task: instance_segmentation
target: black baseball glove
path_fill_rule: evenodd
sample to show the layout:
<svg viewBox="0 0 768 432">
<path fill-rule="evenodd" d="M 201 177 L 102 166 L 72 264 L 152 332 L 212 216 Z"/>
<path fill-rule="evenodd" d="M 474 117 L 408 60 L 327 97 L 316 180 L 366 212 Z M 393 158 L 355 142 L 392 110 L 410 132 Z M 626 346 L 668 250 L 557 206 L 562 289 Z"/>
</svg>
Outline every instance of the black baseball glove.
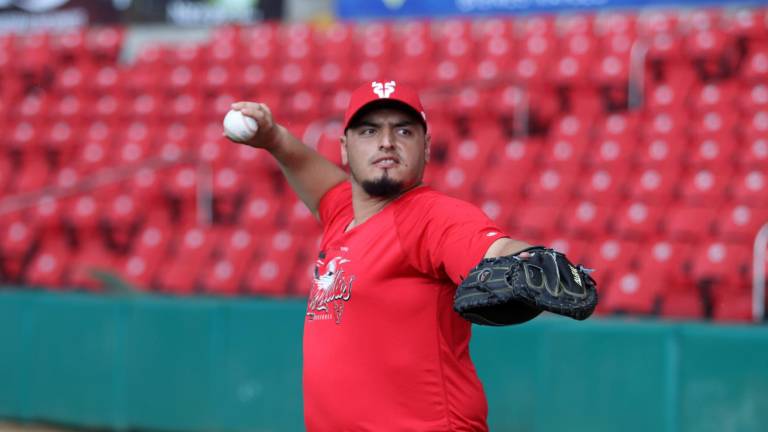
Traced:
<svg viewBox="0 0 768 432">
<path fill-rule="evenodd" d="M 543 311 L 548 311 L 583 321 L 592 314 L 598 302 L 595 280 L 590 276 L 589 270 L 580 265 L 574 265 L 561 253 L 549 248 L 534 246 L 512 255 L 483 259 L 458 286 L 454 301 L 454 310 L 468 320 L 477 324 L 498 326 L 522 323 L 534 318 Z"/>
</svg>

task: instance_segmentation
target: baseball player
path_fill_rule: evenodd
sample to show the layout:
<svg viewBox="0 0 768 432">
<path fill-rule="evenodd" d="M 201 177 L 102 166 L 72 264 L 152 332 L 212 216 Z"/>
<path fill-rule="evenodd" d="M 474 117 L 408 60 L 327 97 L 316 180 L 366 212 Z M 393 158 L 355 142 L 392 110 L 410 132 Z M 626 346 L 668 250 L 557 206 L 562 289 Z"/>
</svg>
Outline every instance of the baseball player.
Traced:
<svg viewBox="0 0 768 432">
<path fill-rule="evenodd" d="M 527 257 L 530 244 L 508 238 L 477 206 L 440 194 L 421 182 L 430 154 L 430 133 L 427 119 L 416 91 L 395 81 L 368 82 L 353 92 L 344 120 L 344 133 L 340 140 L 341 159 L 349 174 L 306 146 L 275 121 L 267 105 L 253 102 L 237 102 L 232 107 L 258 122 L 257 135 L 243 144 L 268 150 L 277 161 L 290 185 L 323 225 L 323 234 L 306 311 L 303 346 L 303 375 L 305 422 L 309 432 L 368 431 L 486 431 L 487 400 L 469 354 L 471 321 L 487 324 L 507 324 L 513 322 L 483 322 L 475 318 L 478 294 L 468 293 L 474 303 L 457 313 L 457 288 L 472 273 L 472 288 L 488 291 L 482 265 L 493 266 L 497 257 Z M 545 308 L 534 301 L 521 306 L 537 314 Z M 538 278 L 539 287 L 546 287 L 547 275 Z"/>
</svg>

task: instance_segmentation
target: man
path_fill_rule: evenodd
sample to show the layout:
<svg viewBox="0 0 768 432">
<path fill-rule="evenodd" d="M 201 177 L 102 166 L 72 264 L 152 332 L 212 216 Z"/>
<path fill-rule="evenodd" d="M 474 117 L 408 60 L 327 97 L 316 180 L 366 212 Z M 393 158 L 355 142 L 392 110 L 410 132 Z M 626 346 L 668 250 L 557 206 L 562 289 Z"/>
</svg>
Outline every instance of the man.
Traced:
<svg viewBox="0 0 768 432">
<path fill-rule="evenodd" d="M 469 355 L 470 323 L 451 309 L 457 285 L 481 259 L 512 254 L 527 248 L 528 244 L 508 238 L 477 207 L 436 192 L 421 183 L 429 157 L 430 136 L 427 119 L 416 91 L 393 81 L 367 83 L 353 92 L 344 120 L 344 135 L 340 138 L 342 163 L 349 168 L 349 175 L 292 136 L 274 120 L 267 105 L 250 102 L 236 102 L 232 107 L 255 119 L 259 127 L 256 136 L 244 144 L 267 150 L 275 157 L 292 188 L 323 224 L 324 232 L 307 309 L 304 331 L 304 380 L 305 421 L 308 431 L 486 431 L 487 406 L 484 393 Z"/>
</svg>

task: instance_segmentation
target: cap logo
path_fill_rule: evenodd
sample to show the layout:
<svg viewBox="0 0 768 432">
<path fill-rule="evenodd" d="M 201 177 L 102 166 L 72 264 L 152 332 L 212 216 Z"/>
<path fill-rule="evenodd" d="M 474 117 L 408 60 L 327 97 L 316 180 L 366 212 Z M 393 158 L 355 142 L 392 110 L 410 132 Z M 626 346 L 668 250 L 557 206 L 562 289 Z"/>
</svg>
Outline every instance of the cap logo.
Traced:
<svg viewBox="0 0 768 432">
<path fill-rule="evenodd" d="M 379 98 L 388 98 L 395 90 L 396 85 L 395 81 L 391 81 L 384 83 L 374 81 L 372 84 L 372 88 L 373 92 L 379 96 Z"/>
</svg>

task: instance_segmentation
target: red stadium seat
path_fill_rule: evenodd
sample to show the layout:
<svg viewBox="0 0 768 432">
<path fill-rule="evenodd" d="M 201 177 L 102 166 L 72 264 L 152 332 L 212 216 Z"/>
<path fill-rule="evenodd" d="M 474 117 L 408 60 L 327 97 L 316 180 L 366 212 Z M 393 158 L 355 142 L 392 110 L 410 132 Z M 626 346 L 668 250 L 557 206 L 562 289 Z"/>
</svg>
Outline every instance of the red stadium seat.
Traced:
<svg viewBox="0 0 768 432">
<path fill-rule="evenodd" d="M 608 311 L 622 313 L 643 314 L 647 315 L 655 312 L 658 306 L 659 294 L 664 287 L 663 277 L 657 270 L 646 268 L 640 271 L 627 269 L 618 271 L 614 275 L 609 284 L 605 290 L 605 307 Z"/>
<path fill-rule="evenodd" d="M 760 110 L 749 114 L 746 118 L 743 119 L 746 124 L 742 132 L 744 136 L 749 142 L 755 138 L 764 138 L 768 137 L 768 110 Z"/>
<path fill-rule="evenodd" d="M 207 270 L 203 272 L 202 279 L 203 290 L 207 293 L 232 295 L 237 294 L 248 265 L 257 247 L 257 240 L 244 229 L 236 229 L 221 237 L 217 246 L 218 252 L 217 257 L 211 259 L 208 264 Z"/>
<path fill-rule="evenodd" d="M 664 293 L 661 308 L 661 316 L 668 319 L 681 320 L 699 320 L 704 318 L 704 307 L 700 293 L 695 290 L 678 290 Z"/>
<path fill-rule="evenodd" d="M 742 65 L 740 70 L 741 78 L 749 82 L 760 83 L 765 83 L 768 78 L 768 50 L 763 45 L 748 54 Z"/>
<path fill-rule="evenodd" d="M 667 204 L 673 197 L 674 188 L 679 179 L 678 169 L 675 167 L 666 169 L 650 168 L 640 169 L 631 175 L 628 182 L 629 188 L 628 192 L 631 199 L 657 205 Z"/>
<path fill-rule="evenodd" d="M 646 267 L 648 271 L 653 271 L 657 272 L 663 276 L 663 286 L 674 288 L 679 286 L 686 287 L 691 285 L 692 281 L 687 271 L 688 268 L 691 264 L 691 257 L 693 253 L 694 247 L 689 243 L 671 240 L 663 237 L 660 239 L 646 242 L 640 249 L 637 255 L 639 271 L 643 272 Z"/>
<path fill-rule="evenodd" d="M 284 295 L 288 293 L 290 276 L 297 261 L 300 242 L 298 238 L 286 231 L 276 231 L 270 239 L 270 246 L 265 255 L 256 258 L 249 266 L 249 270 L 245 277 L 245 287 L 248 293 L 270 295 Z"/>
<path fill-rule="evenodd" d="M 755 113 L 755 112 L 768 109 L 768 85 L 764 83 L 746 84 L 741 90 L 739 96 L 739 104 L 742 111 L 749 114 Z"/>
<path fill-rule="evenodd" d="M 607 169 L 603 167 L 593 168 L 581 174 L 582 178 L 585 180 L 581 188 L 575 190 L 576 194 L 583 199 L 587 199 L 603 205 L 611 205 L 616 203 L 622 198 L 624 190 L 624 182 L 627 176 L 627 167 L 617 166 L 611 169 Z"/>
<path fill-rule="evenodd" d="M 541 238 L 543 240 L 537 242 L 547 245 L 550 247 L 567 255 L 572 262 L 576 263 L 583 263 L 585 253 L 590 250 L 591 246 L 588 241 L 581 240 L 571 236 L 561 236 L 556 233 L 550 237 Z"/>
<path fill-rule="evenodd" d="M 572 203 L 565 208 L 562 214 L 563 225 L 567 233 L 585 238 L 592 238 L 599 236 L 605 232 L 608 220 L 610 216 L 610 208 L 605 205 L 600 205 L 588 200 L 579 200 Z"/>
<path fill-rule="evenodd" d="M 139 225 L 141 219 L 144 215 L 144 210 L 142 207 L 142 202 L 135 199 L 129 193 L 123 193 L 113 197 L 102 211 L 102 224 L 109 245 L 114 248 L 121 251 L 127 250 Z"/>
<path fill-rule="evenodd" d="M 743 285 L 748 283 L 751 273 L 751 248 L 741 244 L 730 244 L 717 241 L 703 244 L 698 249 L 694 256 L 691 272 L 694 279 L 699 282 L 712 282 L 729 286 Z"/>
<path fill-rule="evenodd" d="M 475 192 L 474 185 L 469 173 L 464 169 L 460 167 L 448 167 L 439 178 L 435 179 L 434 184 L 435 189 L 454 197 L 466 200 L 471 200 Z"/>
<path fill-rule="evenodd" d="M 639 250 L 639 244 L 632 241 L 621 240 L 611 237 L 605 237 L 592 248 L 585 251 L 584 264 L 588 267 L 598 269 L 605 279 L 612 279 L 615 272 L 621 272 L 633 265 Z"/>
<path fill-rule="evenodd" d="M 721 240 L 729 242 L 734 242 L 747 243 L 753 241 L 757 232 L 762 225 L 768 222 L 768 209 L 764 208 L 756 208 L 743 204 L 732 203 L 720 209 L 719 214 L 716 220 L 716 227 L 717 237 Z"/>
<path fill-rule="evenodd" d="M 31 255 L 38 240 L 38 233 L 36 233 L 34 227 L 22 220 L 7 221 L 9 222 L 3 227 L 2 238 L 2 243 L 0 246 L 0 274 L 5 280 L 12 281 L 19 281 L 24 270 L 25 263 Z"/>
<path fill-rule="evenodd" d="M 160 270 L 158 277 L 157 284 L 162 291 L 175 294 L 186 295 L 194 293 L 196 289 L 197 279 L 204 264 L 208 260 L 214 245 L 212 233 L 199 228 L 194 227 L 181 231 L 176 248 L 175 253 L 166 260 L 165 264 Z"/>
<path fill-rule="evenodd" d="M 310 236 L 314 234 L 320 234 L 322 230 L 322 227 L 319 222 L 302 201 L 298 200 L 287 200 L 284 204 L 284 213 L 286 216 L 286 222 L 293 232 Z"/>
<path fill-rule="evenodd" d="M 697 112 L 724 111 L 728 110 L 736 101 L 738 93 L 738 87 L 733 83 L 727 83 L 723 84 L 715 83 L 709 83 L 695 88 L 691 92 L 691 108 Z"/>
<path fill-rule="evenodd" d="M 716 172 L 729 170 L 735 158 L 737 145 L 731 136 L 714 137 L 713 136 L 694 139 L 691 143 L 691 151 L 688 155 L 688 162 L 698 169 L 708 168 Z"/>
<path fill-rule="evenodd" d="M 69 262 L 69 273 L 67 281 L 69 285 L 75 288 L 83 288 L 89 290 L 98 291 L 108 288 L 104 281 L 111 275 L 117 274 L 116 270 L 118 267 L 116 254 L 114 254 L 99 241 L 90 241 L 81 245 L 79 249 Z"/>
<path fill-rule="evenodd" d="M 64 288 L 67 284 L 66 279 L 66 275 L 71 255 L 70 251 L 62 241 L 49 241 L 43 245 L 35 255 L 26 272 L 24 280 L 25 283 L 34 287 L 57 288 Z"/>
<path fill-rule="evenodd" d="M 734 199 L 738 202 L 757 207 L 764 208 L 768 207 L 768 200 L 765 199 L 768 194 L 768 179 L 765 170 L 756 169 L 744 172 L 737 177 L 733 178 L 732 182 L 730 186 Z"/>
<path fill-rule="evenodd" d="M 693 131 L 692 136 L 702 138 L 712 138 L 729 139 L 733 137 L 737 125 L 739 121 L 735 114 L 728 112 L 721 108 L 720 111 L 709 111 L 703 112 L 691 121 L 691 127 Z"/>
<path fill-rule="evenodd" d="M 553 203 L 557 201 L 543 200 L 537 199 L 521 204 L 521 209 L 516 215 L 515 227 L 526 238 L 536 239 L 550 236 L 560 232 L 559 222 L 560 216 L 563 211 L 562 206 Z"/>
<path fill-rule="evenodd" d="M 717 208 L 713 207 L 692 207 L 685 205 L 679 205 L 668 209 L 668 213 L 662 222 L 663 230 L 670 239 L 689 242 L 698 242 L 713 237 L 713 226 L 717 213 Z"/>
<path fill-rule="evenodd" d="M 508 231 L 513 227 L 512 221 L 516 206 L 510 200 L 490 198 L 477 201 L 479 206 L 488 217 L 500 226 L 503 230 Z"/>
<path fill-rule="evenodd" d="M 565 201 L 570 195 L 575 183 L 574 180 L 577 175 L 577 171 L 573 170 L 573 164 L 569 167 L 565 167 L 564 171 L 548 166 L 541 167 L 535 178 L 530 179 L 530 182 L 524 185 L 524 189 L 526 197 L 531 197 L 537 200 L 542 200 L 555 203 Z"/>
<path fill-rule="evenodd" d="M 641 166 L 649 168 L 678 170 L 682 160 L 685 155 L 685 141 L 679 137 L 674 136 L 670 137 L 654 137 L 641 142 L 636 155 L 636 160 Z"/>
<path fill-rule="evenodd" d="M 751 290 L 747 289 L 729 292 L 723 295 L 716 295 L 713 304 L 713 318 L 716 322 L 731 323 L 743 323 L 754 322 L 753 309 L 753 300 Z"/>
<path fill-rule="evenodd" d="M 249 230 L 249 232 L 267 232 L 275 226 L 279 212 L 279 203 L 276 197 L 272 193 L 265 191 L 251 191 L 251 195 L 245 200 L 240 216 L 239 225 Z"/>
<path fill-rule="evenodd" d="M 638 240 L 642 240 L 655 236 L 659 231 L 660 224 L 664 214 L 664 207 L 646 204 L 638 201 L 629 201 L 617 209 L 612 219 L 613 226 L 617 234 L 622 238 Z"/>
<path fill-rule="evenodd" d="M 733 12 L 724 16 L 724 27 L 728 33 L 735 36 L 744 38 L 751 41 L 765 39 L 765 30 L 766 30 L 764 10 L 753 8 L 741 8 Z"/>
<path fill-rule="evenodd" d="M 722 166 L 715 170 L 706 169 L 692 170 L 682 179 L 680 187 L 680 197 L 682 201 L 691 205 L 706 206 L 718 206 L 726 197 L 726 190 L 730 176 L 730 170 L 726 167 Z"/>
<path fill-rule="evenodd" d="M 646 108 L 653 111 L 677 111 L 684 110 L 687 99 L 688 86 L 673 86 L 667 83 L 660 83 L 659 85 L 651 86 L 647 89 L 646 100 Z"/>
</svg>

